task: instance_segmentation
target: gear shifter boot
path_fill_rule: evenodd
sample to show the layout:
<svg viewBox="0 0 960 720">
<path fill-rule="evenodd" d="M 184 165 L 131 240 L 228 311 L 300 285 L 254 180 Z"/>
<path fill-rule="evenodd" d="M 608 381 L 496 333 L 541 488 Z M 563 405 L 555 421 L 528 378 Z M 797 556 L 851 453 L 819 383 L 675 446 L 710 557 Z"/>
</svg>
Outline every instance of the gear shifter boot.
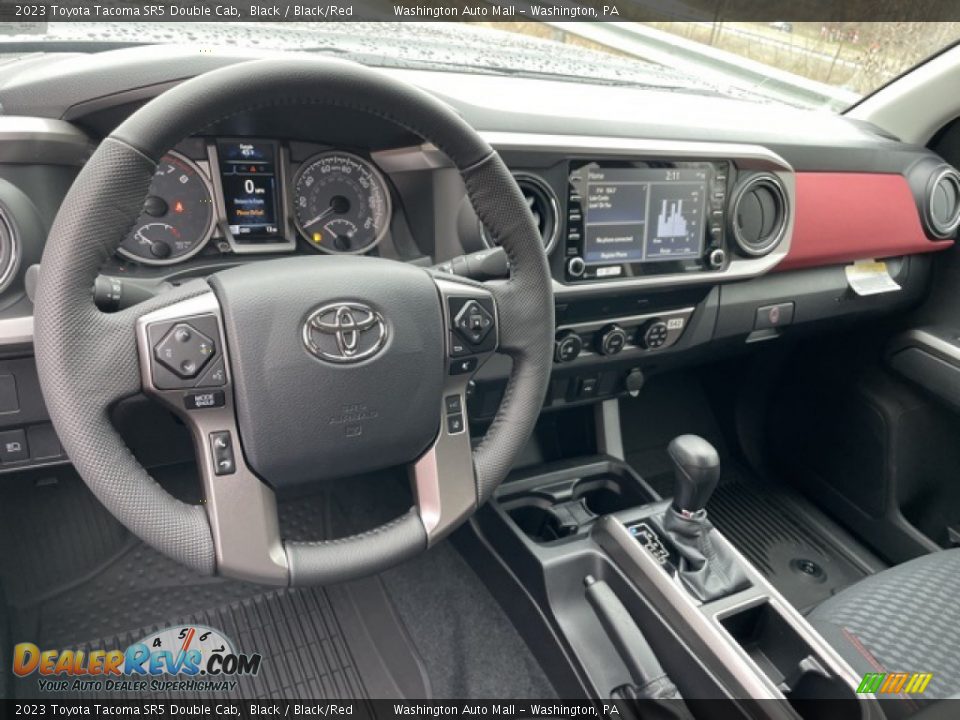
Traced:
<svg viewBox="0 0 960 720">
<path fill-rule="evenodd" d="M 680 558 L 677 570 L 682 582 L 694 596 L 703 602 L 724 597 L 746 586 L 748 582 L 737 560 L 727 551 L 718 547 L 711 536 L 713 528 L 707 518 L 705 507 L 719 480 L 721 472 L 719 454 L 707 440 L 695 435 L 680 435 L 668 445 L 668 453 L 675 466 L 675 488 L 673 502 L 662 519 L 662 529 L 676 547 Z"/>
<path fill-rule="evenodd" d="M 681 513 L 671 507 L 666 510 L 662 520 L 662 530 L 675 546 L 680 557 L 677 570 L 682 583 L 695 598 L 705 602 L 725 597 L 748 586 L 749 582 L 738 561 L 725 548 L 714 543 L 711 535 L 713 528 L 703 509 L 693 514 Z"/>
</svg>

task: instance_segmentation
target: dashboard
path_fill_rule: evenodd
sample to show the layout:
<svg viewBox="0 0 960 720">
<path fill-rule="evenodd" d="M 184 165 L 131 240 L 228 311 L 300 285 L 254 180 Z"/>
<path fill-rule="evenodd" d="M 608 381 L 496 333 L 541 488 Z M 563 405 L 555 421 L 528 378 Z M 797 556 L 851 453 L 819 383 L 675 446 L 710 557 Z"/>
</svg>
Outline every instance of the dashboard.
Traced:
<svg viewBox="0 0 960 720">
<path fill-rule="evenodd" d="M 616 397 L 642 384 L 643 377 L 682 364 L 708 361 L 769 342 L 909 307 L 924 295 L 934 254 L 952 247 L 960 220 L 960 175 L 935 154 L 839 116 L 723 98 L 659 92 L 648 88 L 578 85 L 579 102 L 569 105 L 569 82 L 395 69 L 392 73 L 435 94 L 460 112 L 503 157 L 523 193 L 541 235 L 552 274 L 557 328 L 553 376 L 545 405 L 549 410 Z M 125 307 L 180 282 L 233 266 L 288 255 L 372 255 L 449 271 L 463 265 L 462 257 L 488 257 L 496 246 L 469 204 L 461 178 L 442 153 L 402 127 L 344 109 L 303 107 L 292 113 L 262 110 L 231 118 L 175 145 L 159 164 L 141 214 L 114 256 L 106 258 L 95 294 L 104 311 Z M 55 53 L 31 60 L 21 74 L 12 62 L 0 87 L 0 323 L 0 377 L 6 362 L 24 362 L 31 353 L 30 270 L 39 264 L 45 237 L 62 199 L 97 142 L 146 101 L 187 77 L 250 58 L 243 52 L 205 55 L 172 48 L 135 48 L 76 58 Z M 470 400 L 471 418 L 490 418 L 503 392 L 510 361 L 497 355 L 477 373 Z M 867 296 L 852 291 L 844 267 L 865 259 L 881 260 L 900 291 Z M 29 426 L 44 419 L 40 393 L 1 423 Z"/>
<path fill-rule="evenodd" d="M 315 251 L 334 254 L 360 254 L 372 252 L 390 231 L 392 202 L 386 179 L 370 159 L 349 151 L 264 138 L 215 138 L 196 139 L 182 144 L 161 159 L 140 217 L 119 248 L 119 255 L 145 265 L 160 266 L 181 263 L 204 251 L 211 241 L 218 252 L 245 255 L 292 251 L 301 244 Z"/>
</svg>

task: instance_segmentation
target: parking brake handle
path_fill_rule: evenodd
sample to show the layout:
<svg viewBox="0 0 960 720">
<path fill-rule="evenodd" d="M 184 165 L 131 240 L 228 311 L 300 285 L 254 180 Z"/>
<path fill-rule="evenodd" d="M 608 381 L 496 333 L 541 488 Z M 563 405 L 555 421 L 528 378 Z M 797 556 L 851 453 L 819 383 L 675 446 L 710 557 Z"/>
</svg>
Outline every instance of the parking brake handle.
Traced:
<svg viewBox="0 0 960 720">
<path fill-rule="evenodd" d="M 614 695 L 620 698 L 653 701 L 665 700 L 670 702 L 659 706 L 663 713 L 656 716 L 675 718 L 692 718 L 678 690 L 667 675 L 646 639 L 624 605 L 606 582 L 587 575 L 584 579 L 586 597 L 627 668 L 633 683 L 633 688 L 615 688 Z"/>
</svg>

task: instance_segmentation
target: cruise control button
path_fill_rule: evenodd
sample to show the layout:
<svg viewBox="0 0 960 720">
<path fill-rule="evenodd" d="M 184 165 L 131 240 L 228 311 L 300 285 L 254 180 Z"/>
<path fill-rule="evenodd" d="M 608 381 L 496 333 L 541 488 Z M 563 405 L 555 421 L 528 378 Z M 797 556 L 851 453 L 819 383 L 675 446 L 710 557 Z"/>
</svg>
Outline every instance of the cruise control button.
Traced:
<svg viewBox="0 0 960 720">
<path fill-rule="evenodd" d="M 217 391 L 185 393 L 183 401 L 185 408 L 189 410 L 203 409 L 221 407 L 225 405 L 225 396 L 222 390 Z"/>
<path fill-rule="evenodd" d="M 180 378 L 195 378 L 215 354 L 216 350 L 213 340 L 186 323 L 178 323 L 166 333 L 154 349 L 155 356 L 158 361 Z"/>
<path fill-rule="evenodd" d="M 449 367 L 449 375 L 456 375 L 469 373 L 475 370 L 477 366 L 477 358 L 473 357 L 456 361 L 451 363 Z"/>
</svg>

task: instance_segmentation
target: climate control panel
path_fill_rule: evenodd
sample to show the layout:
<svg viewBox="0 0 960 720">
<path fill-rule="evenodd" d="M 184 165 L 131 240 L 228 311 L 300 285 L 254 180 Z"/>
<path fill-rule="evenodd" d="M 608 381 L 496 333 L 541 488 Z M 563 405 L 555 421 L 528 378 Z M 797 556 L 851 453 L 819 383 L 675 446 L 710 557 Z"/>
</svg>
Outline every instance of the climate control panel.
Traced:
<svg viewBox="0 0 960 720">
<path fill-rule="evenodd" d="M 680 339 L 694 311 L 693 307 L 654 313 L 564 325 L 558 327 L 554 350 L 554 362 L 559 363 L 568 363 L 586 356 L 609 357 L 624 355 L 636 356 L 659 351 L 670 347 Z"/>
</svg>

